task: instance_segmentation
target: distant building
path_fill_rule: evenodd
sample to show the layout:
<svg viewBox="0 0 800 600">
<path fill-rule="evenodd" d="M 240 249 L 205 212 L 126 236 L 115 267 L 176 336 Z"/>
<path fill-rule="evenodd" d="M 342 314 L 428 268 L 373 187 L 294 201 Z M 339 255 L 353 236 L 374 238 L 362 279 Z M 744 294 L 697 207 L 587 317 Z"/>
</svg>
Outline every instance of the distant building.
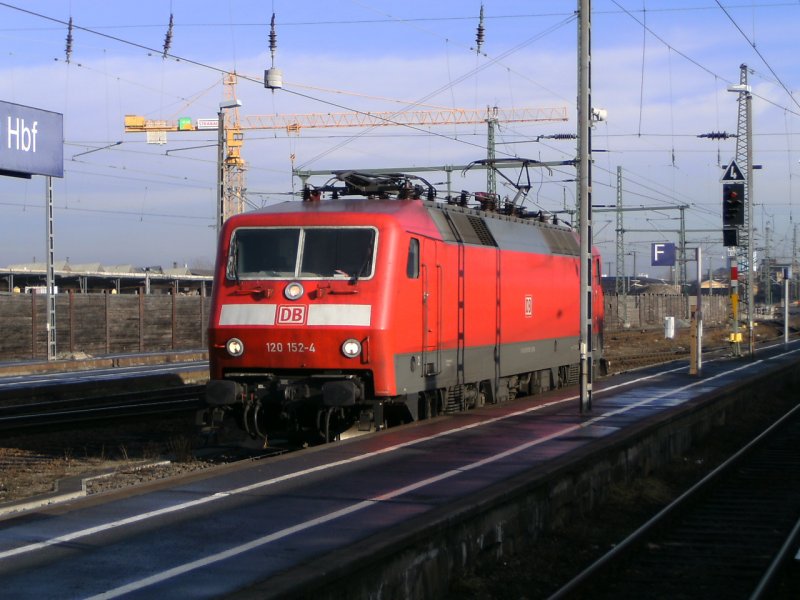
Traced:
<svg viewBox="0 0 800 600">
<path fill-rule="evenodd" d="M 199 270 L 192 271 L 187 267 L 174 264 L 172 268 L 163 268 L 159 266 L 137 267 L 130 265 L 103 265 L 99 263 L 80 264 L 72 265 L 67 262 L 57 262 L 54 266 L 54 283 L 57 293 L 110 293 L 129 294 L 133 293 L 160 294 L 176 293 L 188 295 L 209 295 L 213 277 L 211 271 Z M 42 263 L 13 264 L 4 268 L 0 267 L 0 292 L 15 293 L 46 293 L 46 265 Z"/>
<path fill-rule="evenodd" d="M 671 284 L 662 279 L 651 278 L 644 276 L 627 276 L 624 282 L 628 295 L 649 294 L 680 295 L 680 289 L 679 285 Z M 616 293 L 617 278 L 613 276 L 605 276 L 601 278 L 601 284 L 605 294 L 612 295 Z"/>
</svg>

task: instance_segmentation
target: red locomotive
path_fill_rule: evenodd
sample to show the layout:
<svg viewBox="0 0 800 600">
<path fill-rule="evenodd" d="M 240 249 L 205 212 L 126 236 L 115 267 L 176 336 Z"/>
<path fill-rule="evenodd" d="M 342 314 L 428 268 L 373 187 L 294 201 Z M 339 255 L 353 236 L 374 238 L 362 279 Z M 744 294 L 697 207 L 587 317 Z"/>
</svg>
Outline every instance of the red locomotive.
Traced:
<svg viewBox="0 0 800 600">
<path fill-rule="evenodd" d="M 210 377 L 205 400 L 215 423 L 230 413 L 252 436 L 262 438 L 282 430 L 308 442 L 329 441 L 354 425 L 367 429 L 498 402 L 577 381 L 579 352 L 579 241 L 571 228 L 546 222 L 515 207 L 499 207 L 489 195 L 476 195 L 482 210 L 467 207 L 468 195 L 447 203 L 434 202 L 435 189 L 420 178 L 401 174 L 379 175 L 341 171 L 333 184 L 304 191 L 304 202 L 291 201 L 230 218 L 221 229 L 209 329 Z M 603 317 L 599 256 L 593 253 L 593 315 L 594 349 L 600 349 Z"/>
</svg>

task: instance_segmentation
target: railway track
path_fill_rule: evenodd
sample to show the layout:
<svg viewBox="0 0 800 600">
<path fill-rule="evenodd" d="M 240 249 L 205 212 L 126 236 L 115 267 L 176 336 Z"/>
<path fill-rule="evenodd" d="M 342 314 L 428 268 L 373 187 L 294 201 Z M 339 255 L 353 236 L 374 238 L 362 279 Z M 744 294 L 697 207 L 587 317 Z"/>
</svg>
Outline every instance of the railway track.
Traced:
<svg viewBox="0 0 800 600">
<path fill-rule="evenodd" d="M 550 599 L 599 598 L 796 598 L 800 583 L 800 566 L 795 559 L 800 543 L 800 405 L 792 410 L 728 460 L 555 593 Z"/>
<path fill-rule="evenodd" d="M 179 387 L 142 391 L 108 394 L 101 396 L 90 395 L 74 398 L 58 398 L 45 401 L 17 403 L 7 403 L 0 406 L 0 431 L 29 429 L 78 423 L 104 419 L 126 417 L 138 417 L 157 414 L 188 411 L 200 408 L 204 385 L 186 385 Z"/>
<path fill-rule="evenodd" d="M 681 350 L 617 355 L 606 360 L 609 373 L 617 373 L 636 368 L 649 365 L 668 362 L 674 360 L 685 358 L 689 356 L 689 352 Z"/>
</svg>

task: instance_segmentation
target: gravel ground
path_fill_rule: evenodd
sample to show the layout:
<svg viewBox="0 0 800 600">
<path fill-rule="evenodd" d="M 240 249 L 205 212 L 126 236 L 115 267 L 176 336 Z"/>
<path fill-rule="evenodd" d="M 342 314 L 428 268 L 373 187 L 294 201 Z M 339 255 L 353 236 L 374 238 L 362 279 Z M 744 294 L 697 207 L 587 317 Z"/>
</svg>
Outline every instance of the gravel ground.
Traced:
<svg viewBox="0 0 800 600">
<path fill-rule="evenodd" d="M 194 458 L 192 451 L 195 439 L 193 417 L 159 417 L 132 424 L 118 424 L 104 427 L 80 426 L 68 432 L 52 432 L 7 437 L 0 442 L 0 504 L 18 501 L 54 491 L 59 480 L 71 477 L 102 477 L 91 480 L 87 486 L 88 494 L 170 476 L 205 467 L 211 464 Z"/>
</svg>

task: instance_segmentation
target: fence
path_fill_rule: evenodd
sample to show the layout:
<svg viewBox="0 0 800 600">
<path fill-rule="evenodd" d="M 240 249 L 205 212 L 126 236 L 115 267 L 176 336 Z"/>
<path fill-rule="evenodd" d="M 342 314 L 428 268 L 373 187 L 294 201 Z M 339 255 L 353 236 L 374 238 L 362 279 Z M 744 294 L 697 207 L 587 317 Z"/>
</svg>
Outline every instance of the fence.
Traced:
<svg viewBox="0 0 800 600">
<path fill-rule="evenodd" d="M 56 294 L 56 344 L 58 355 L 81 353 L 95 356 L 122 353 L 201 349 L 206 347 L 209 299 L 200 295 L 185 296 L 172 294 L 166 295 L 68 294 Z M 47 359 L 47 295 L 35 294 L 0 294 L 0 360 Z"/>
<path fill-rule="evenodd" d="M 643 294 L 623 296 L 608 294 L 605 298 L 605 323 L 607 330 L 627 327 L 645 329 L 663 327 L 665 317 L 672 316 L 678 321 L 688 322 L 691 317 L 690 301 L 694 303 L 694 298 L 672 294 Z M 729 298 L 725 294 L 702 297 L 702 307 L 703 323 L 710 326 L 725 324 L 729 317 Z"/>
<path fill-rule="evenodd" d="M 78 294 L 56 294 L 56 346 L 59 355 L 79 353 L 95 356 L 122 353 L 199 349 L 206 348 L 209 298 L 199 295 L 186 296 L 178 295 Z M 0 360 L 47 359 L 47 295 L 35 294 L 0 294 Z M 679 321 L 689 321 L 689 299 L 685 296 L 662 294 L 643 294 L 625 297 L 613 295 L 605 296 L 605 321 L 607 329 L 628 327 L 645 329 L 663 327 L 664 317 L 673 316 Z M 703 297 L 703 320 L 708 325 L 724 324 L 728 317 L 728 297 L 720 296 Z"/>
</svg>

